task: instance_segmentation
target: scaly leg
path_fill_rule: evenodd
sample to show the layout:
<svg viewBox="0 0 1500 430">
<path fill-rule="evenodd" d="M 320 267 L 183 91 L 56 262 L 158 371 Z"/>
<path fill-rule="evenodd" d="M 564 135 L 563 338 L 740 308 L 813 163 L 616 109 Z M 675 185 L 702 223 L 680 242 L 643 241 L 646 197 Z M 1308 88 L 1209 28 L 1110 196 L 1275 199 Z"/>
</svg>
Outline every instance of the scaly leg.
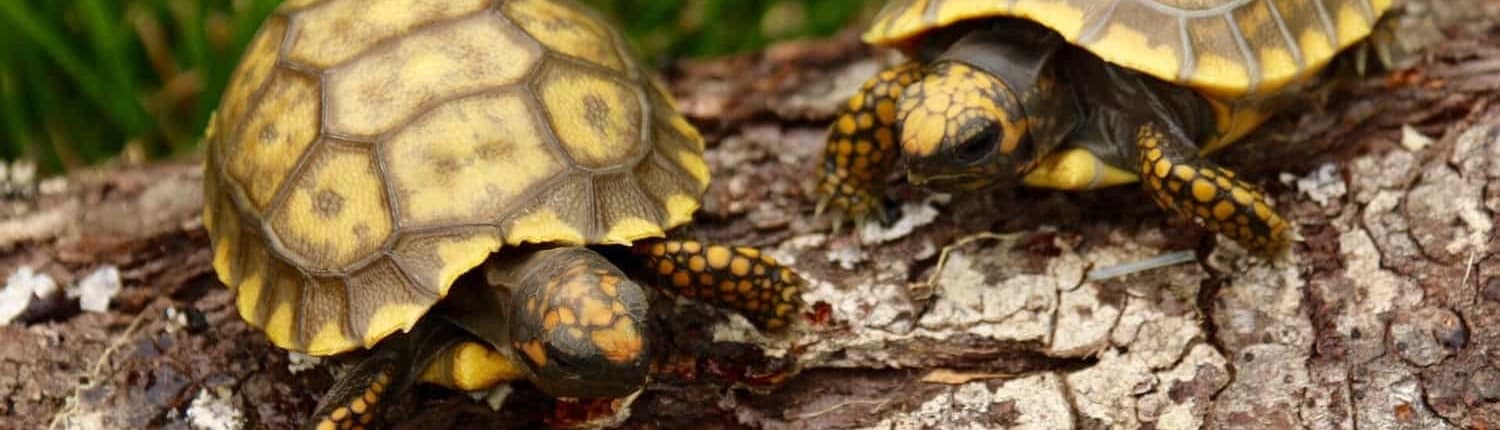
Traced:
<svg viewBox="0 0 1500 430">
<path fill-rule="evenodd" d="M 779 330 L 790 324 L 799 310 L 802 279 L 791 270 L 754 248 L 703 244 L 696 241 L 670 240 L 639 242 L 635 248 L 635 253 L 642 257 L 645 269 L 659 276 L 658 288 L 671 295 L 687 297 L 741 313 L 762 329 Z"/>
<path fill-rule="evenodd" d="M 1238 179 L 1234 173 L 1198 156 L 1196 148 L 1183 137 L 1156 123 L 1146 123 L 1137 130 L 1137 140 L 1142 181 L 1154 200 L 1164 208 L 1190 218 L 1196 223 L 1225 236 L 1262 255 L 1275 256 L 1285 251 L 1291 241 L 1300 239 L 1287 221 L 1273 209 L 1271 202 L 1253 185 Z"/>
<path fill-rule="evenodd" d="M 861 90 L 849 99 L 830 128 L 825 149 L 824 161 L 819 168 L 820 181 L 817 191 L 821 195 L 816 212 L 821 215 L 826 209 L 834 208 L 833 225 L 836 232 L 846 218 L 852 219 L 858 229 L 872 216 L 885 220 L 883 201 L 885 182 L 899 156 L 896 130 L 898 105 L 901 93 L 905 87 L 920 79 L 923 72 L 922 66 L 915 62 L 909 62 L 884 71 L 865 82 Z"/>
<path fill-rule="evenodd" d="M 320 401 L 313 414 L 301 428 L 305 430 L 370 429 L 381 427 L 383 406 L 392 398 L 405 390 L 411 383 L 411 370 L 419 369 L 443 354 L 462 337 L 463 333 L 455 327 L 439 321 L 424 320 L 410 333 L 397 335 L 384 341 L 373 351 L 338 379 Z"/>
</svg>

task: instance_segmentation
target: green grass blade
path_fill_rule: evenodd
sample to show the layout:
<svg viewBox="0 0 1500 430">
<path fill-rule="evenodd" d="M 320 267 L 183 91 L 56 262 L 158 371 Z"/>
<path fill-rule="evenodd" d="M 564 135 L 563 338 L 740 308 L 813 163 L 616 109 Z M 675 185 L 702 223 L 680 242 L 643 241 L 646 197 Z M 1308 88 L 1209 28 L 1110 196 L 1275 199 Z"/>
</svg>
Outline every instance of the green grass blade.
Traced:
<svg viewBox="0 0 1500 430">
<path fill-rule="evenodd" d="M 60 30 L 47 24 L 46 20 L 31 14 L 20 1 L 0 1 L 0 23 L 12 28 L 25 39 L 39 46 L 49 59 L 56 63 L 92 101 L 107 112 L 111 120 L 124 129 L 134 133 L 145 129 L 148 123 L 147 116 L 132 94 L 117 94 L 112 92 L 105 78 L 94 73 L 92 68 L 65 42 Z"/>
</svg>

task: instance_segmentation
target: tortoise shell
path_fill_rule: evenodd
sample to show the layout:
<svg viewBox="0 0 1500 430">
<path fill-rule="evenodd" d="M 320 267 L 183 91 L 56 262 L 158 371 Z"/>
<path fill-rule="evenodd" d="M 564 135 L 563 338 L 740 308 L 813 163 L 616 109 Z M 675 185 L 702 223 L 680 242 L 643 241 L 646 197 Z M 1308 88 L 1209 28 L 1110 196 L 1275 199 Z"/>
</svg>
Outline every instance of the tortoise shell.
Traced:
<svg viewBox="0 0 1500 430">
<path fill-rule="evenodd" d="M 235 292 L 239 314 L 281 348 L 323 356 L 373 345 L 398 330 L 409 330 L 459 277 L 502 248 L 531 242 L 565 245 L 622 244 L 654 236 L 690 220 L 709 181 L 701 136 L 679 115 L 672 101 L 632 54 L 623 37 L 606 21 L 575 2 L 548 0 L 288 0 L 262 25 L 232 76 L 206 138 L 204 222 L 213 245 L 213 265 L 220 280 Z"/>
<path fill-rule="evenodd" d="M 1157 78 L 1225 97 L 1274 92 L 1315 74 L 1343 49 L 1367 37 L 1381 15 L 1392 6 L 1388 0 L 904 0 L 890 0 L 864 35 L 866 43 L 914 50 L 923 33 L 966 20 L 993 17 L 1011 17 L 1031 20 L 1060 33 L 1065 39 L 1114 64 L 1146 73 Z"/>
</svg>

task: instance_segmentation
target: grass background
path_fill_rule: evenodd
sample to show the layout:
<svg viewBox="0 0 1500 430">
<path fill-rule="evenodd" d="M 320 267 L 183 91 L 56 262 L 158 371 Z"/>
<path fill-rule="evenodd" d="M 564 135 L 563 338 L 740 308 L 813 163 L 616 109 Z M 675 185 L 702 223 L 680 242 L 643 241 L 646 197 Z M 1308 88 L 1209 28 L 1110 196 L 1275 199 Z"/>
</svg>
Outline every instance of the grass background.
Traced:
<svg viewBox="0 0 1500 430">
<path fill-rule="evenodd" d="M 30 159 L 38 163 L 43 171 L 56 173 L 109 161 L 135 162 L 190 153 L 196 149 L 199 135 L 246 43 L 281 0 L 0 0 L 0 27 L 7 28 L 0 40 L 0 160 Z M 754 49 L 777 40 L 830 35 L 878 7 L 877 0 L 582 0 L 611 15 L 651 60 L 664 61 L 676 58 L 717 56 Z"/>
</svg>

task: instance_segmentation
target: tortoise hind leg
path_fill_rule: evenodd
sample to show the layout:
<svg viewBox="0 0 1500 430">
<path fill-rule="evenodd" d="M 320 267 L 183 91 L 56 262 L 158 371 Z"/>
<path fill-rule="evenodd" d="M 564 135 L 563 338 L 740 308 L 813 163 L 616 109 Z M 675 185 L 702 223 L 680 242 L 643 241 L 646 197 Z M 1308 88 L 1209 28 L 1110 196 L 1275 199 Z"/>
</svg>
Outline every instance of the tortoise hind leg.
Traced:
<svg viewBox="0 0 1500 430">
<path fill-rule="evenodd" d="M 1253 185 L 1236 178 L 1234 173 L 1198 156 L 1197 149 L 1178 133 L 1156 123 L 1146 123 L 1137 130 L 1137 141 L 1142 182 L 1157 203 L 1164 208 L 1189 218 L 1198 224 L 1225 236 L 1262 255 L 1275 256 L 1285 251 L 1291 241 L 1300 239 L 1285 219 L 1272 208 L 1270 200 Z"/>
<path fill-rule="evenodd" d="M 820 197 L 816 212 L 820 214 L 829 208 L 834 210 L 833 228 L 837 231 L 842 225 L 845 218 L 852 219 L 858 229 L 872 216 L 884 220 L 884 190 L 886 177 L 891 173 L 900 154 L 896 144 L 897 137 L 896 126 L 901 93 L 907 85 L 920 79 L 923 69 L 919 63 L 909 62 L 884 71 L 864 83 L 862 87 L 841 109 L 828 134 L 823 161 L 819 166 L 817 191 Z"/>
<path fill-rule="evenodd" d="M 670 295 L 697 299 L 716 306 L 739 312 L 762 329 L 778 330 L 790 325 L 800 306 L 800 291 L 803 280 L 792 271 L 755 248 L 705 244 L 695 241 L 673 240 L 638 241 L 634 252 L 641 257 L 645 269 L 659 276 L 660 282 L 653 283 Z"/>
</svg>

